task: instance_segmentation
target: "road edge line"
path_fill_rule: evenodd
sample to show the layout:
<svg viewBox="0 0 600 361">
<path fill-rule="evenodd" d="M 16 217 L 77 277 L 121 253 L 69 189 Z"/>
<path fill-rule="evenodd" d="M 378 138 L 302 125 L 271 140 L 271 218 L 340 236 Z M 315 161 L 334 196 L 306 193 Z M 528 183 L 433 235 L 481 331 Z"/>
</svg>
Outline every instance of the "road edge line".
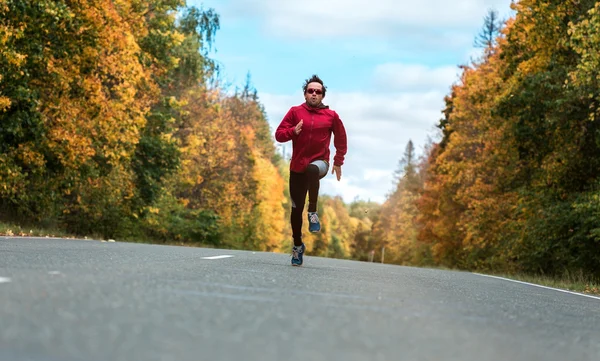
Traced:
<svg viewBox="0 0 600 361">
<path fill-rule="evenodd" d="M 218 255 L 216 256 L 211 256 L 201 257 L 202 259 L 209 260 L 213 260 L 229 258 L 235 257 L 232 255 Z"/>
<path fill-rule="evenodd" d="M 575 295 L 582 296 L 598 300 L 600 300 L 600 297 L 585 294 L 566 290 L 541 285 L 512 279 L 496 276 L 489 275 L 478 273 L 472 273 L 480 276 L 498 279 L 517 283 L 533 286 L 546 289 L 557 291 L 561 292 Z"/>
</svg>

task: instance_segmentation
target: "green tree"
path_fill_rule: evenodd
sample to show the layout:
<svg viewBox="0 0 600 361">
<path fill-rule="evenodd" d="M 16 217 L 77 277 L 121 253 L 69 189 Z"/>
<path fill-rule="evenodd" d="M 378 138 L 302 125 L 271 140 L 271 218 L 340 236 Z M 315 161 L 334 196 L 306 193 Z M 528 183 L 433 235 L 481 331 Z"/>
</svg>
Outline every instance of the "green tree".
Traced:
<svg viewBox="0 0 600 361">
<path fill-rule="evenodd" d="M 499 17 L 498 11 L 494 9 L 489 9 L 487 13 L 484 18 L 484 22 L 482 28 L 479 33 L 475 39 L 474 43 L 474 47 L 486 49 L 486 51 L 492 50 L 496 46 L 497 42 L 497 37 L 501 35 L 502 23 Z"/>
</svg>

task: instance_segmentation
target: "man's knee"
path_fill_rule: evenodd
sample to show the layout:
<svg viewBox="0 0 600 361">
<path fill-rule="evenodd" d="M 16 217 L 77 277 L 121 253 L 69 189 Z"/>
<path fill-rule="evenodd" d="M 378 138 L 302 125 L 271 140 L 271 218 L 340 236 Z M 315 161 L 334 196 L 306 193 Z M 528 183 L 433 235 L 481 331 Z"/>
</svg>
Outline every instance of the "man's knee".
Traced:
<svg viewBox="0 0 600 361">
<path fill-rule="evenodd" d="M 309 164 L 306 171 L 309 175 L 318 177 L 320 172 L 319 168 L 317 165 L 313 164 Z"/>
<path fill-rule="evenodd" d="M 302 211 L 305 205 L 305 201 L 301 201 L 297 202 L 292 198 L 291 203 L 292 212 L 297 211 L 303 212 Z"/>
</svg>

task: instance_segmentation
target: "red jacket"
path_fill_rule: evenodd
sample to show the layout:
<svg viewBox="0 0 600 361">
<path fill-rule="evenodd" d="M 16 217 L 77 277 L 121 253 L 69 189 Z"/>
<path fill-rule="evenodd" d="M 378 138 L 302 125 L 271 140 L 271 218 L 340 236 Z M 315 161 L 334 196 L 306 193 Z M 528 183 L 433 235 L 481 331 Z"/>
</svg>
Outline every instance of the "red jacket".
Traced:
<svg viewBox="0 0 600 361">
<path fill-rule="evenodd" d="M 329 148 L 332 133 L 334 136 L 334 144 L 336 151 L 334 158 L 334 165 L 339 166 L 343 165 L 345 155 L 347 151 L 347 140 L 344 125 L 336 112 L 323 105 L 319 108 L 313 108 L 304 103 L 291 108 L 282 120 L 275 133 L 275 137 L 277 141 L 282 143 L 292 140 L 293 149 L 290 170 L 296 172 L 302 173 L 310 163 L 316 160 L 323 160 L 329 163 L 330 159 L 330 152 Z M 300 134 L 296 135 L 293 128 L 303 119 L 303 125 Z"/>
</svg>

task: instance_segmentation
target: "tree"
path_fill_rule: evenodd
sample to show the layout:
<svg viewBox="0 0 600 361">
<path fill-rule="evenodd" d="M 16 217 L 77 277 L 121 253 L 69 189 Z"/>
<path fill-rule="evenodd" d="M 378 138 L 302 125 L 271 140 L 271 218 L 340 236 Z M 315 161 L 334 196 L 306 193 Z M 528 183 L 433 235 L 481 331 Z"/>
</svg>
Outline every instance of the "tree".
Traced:
<svg viewBox="0 0 600 361">
<path fill-rule="evenodd" d="M 502 22 L 499 18 L 498 11 L 494 9 L 489 9 L 487 13 L 484 18 L 484 23 L 480 32 L 475 39 L 474 46 L 478 48 L 483 48 L 487 52 L 491 51 L 497 43 L 496 40 L 499 35 L 502 28 Z"/>
<path fill-rule="evenodd" d="M 492 37 L 492 15 L 486 20 L 488 32 L 482 32 L 481 43 L 488 50 L 485 57 L 464 68 L 460 83 L 454 86 L 446 100 L 445 117 L 440 124 L 444 139 L 430 152 L 424 188 L 418 202 L 419 241 L 429 242 L 434 263 L 453 267 L 502 271 L 521 271 L 551 274 L 582 270 L 599 276 L 600 258 L 594 248 L 598 241 L 599 222 L 593 220 L 598 211 L 598 186 L 600 175 L 600 145 L 598 137 L 600 127 L 596 121 L 598 96 L 597 71 L 599 43 L 596 30 L 599 25 L 596 1 L 586 0 L 573 4 L 555 0 L 523 0 L 511 6 L 517 13 L 500 32 L 505 36 Z"/>
</svg>

